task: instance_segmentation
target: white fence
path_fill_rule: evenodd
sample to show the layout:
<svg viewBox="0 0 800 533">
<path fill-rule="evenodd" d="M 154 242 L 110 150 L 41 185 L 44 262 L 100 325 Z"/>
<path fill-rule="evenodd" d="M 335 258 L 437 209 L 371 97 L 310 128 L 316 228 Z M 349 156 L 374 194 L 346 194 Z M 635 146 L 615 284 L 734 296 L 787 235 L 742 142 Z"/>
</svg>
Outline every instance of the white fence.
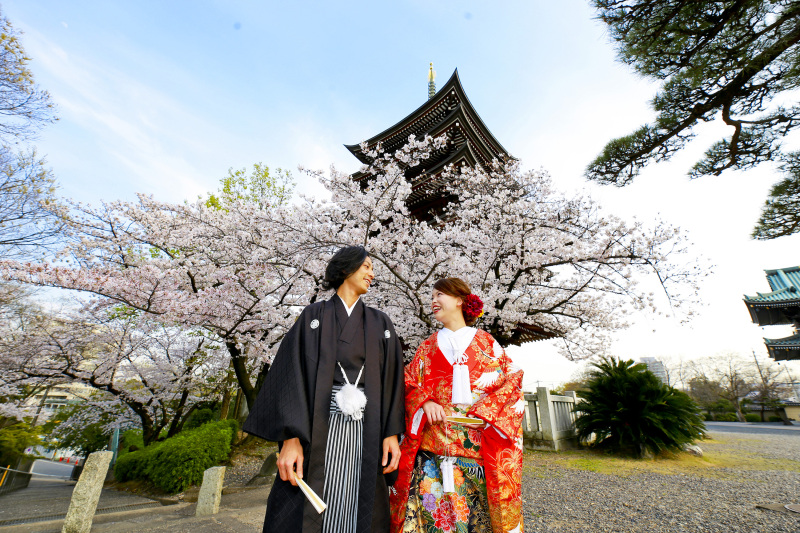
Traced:
<svg viewBox="0 0 800 533">
<path fill-rule="evenodd" d="M 577 447 L 577 436 L 573 409 L 577 399 L 574 391 L 568 391 L 563 395 L 552 395 L 547 387 L 539 387 L 535 394 L 525 393 L 524 397 L 526 404 L 522 423 L 524 434 L 525 446 L 531 449 L 557 451 Z"/>
</svg>

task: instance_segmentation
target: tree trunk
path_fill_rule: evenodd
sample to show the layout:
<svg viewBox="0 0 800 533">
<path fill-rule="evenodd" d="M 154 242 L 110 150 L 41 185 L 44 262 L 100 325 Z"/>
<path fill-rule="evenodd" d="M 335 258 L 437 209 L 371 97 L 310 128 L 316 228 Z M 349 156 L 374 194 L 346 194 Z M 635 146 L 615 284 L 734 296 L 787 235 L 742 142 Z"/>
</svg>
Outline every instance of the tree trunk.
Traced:
<svg viewBox="0 0 800 533">
<path fill-rule="evenodd" d="M 233 341 L 227 341 L 226 346 L 231 356 L 231 360 L 240 389 L 243 393 L 244 397 L 247 402 L 248 408 L 252 409 L 255 402 L 257 392 L 250 380 L 246 363 L 246 359 Z"/>
<path fill-rule="evenodd" d="M 734 403 L 736 410 L 737 417 L 739 421 L 740 422 L 744 422 L 745 418 L 743 414 L 739 400 L 737 399 Z"/>
<path fill-rule="evenodd" d="M 223 395 L 220 410 L 220 420 L 228 419 L 228 415 L 231 401 L 231 391 L 230 386 L 226 386 Z"/>
<path fill-rule="evenodd" d="M 238 420 L 239 416 L 240 416 L 243 396 L 241 389 L 238 389 L 235 398 L 234 402 L 233 413 L 230 418 Z"/>
<path fill-rule="evenodd" d="M 181 429 L 183 424 L 181 423 L 182 413 L 189 395 L 188 390 L 184 390 L 181 395 L 179 403 L 174 415 L 168 431 L 167 438 L 169 438 L 177 434 Z"/>
<path fill-rule="evenodd" d="M 228 419 L 229 412 L 232 394 L 232 387 L 235 381 L 235 375 L 232 362 L 225 380 L 224 390 L 220 410 L 220 420 Z"/>
</svg>

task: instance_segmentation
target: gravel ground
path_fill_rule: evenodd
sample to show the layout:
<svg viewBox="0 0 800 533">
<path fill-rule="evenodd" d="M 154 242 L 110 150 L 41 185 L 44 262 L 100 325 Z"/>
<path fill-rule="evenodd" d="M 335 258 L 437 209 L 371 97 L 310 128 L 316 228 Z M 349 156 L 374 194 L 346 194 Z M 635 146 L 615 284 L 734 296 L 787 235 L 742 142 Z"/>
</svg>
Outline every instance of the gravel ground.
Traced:
<svg viewBox="0 0 800 533">
<path fill-rule="evenodd" d="M 757 504 L 800 503 L 800 437 L 712 432 L 713 440 L 699 445 L 706 451 L 706 461 L 694 458 L 678 462 L 666 460 L 651 461 L 646 465 L 630 462 L 631 468 L 619 461 L 611 464 L 587 452 L 554 454 L 526 453 L 522 488 L 527 532 L 574 532 L 800 532 L 800 515 L 755 508 Z"/>
<path fill-rule="evenodd" d="M 548 533 L 635 532 L 639 533 L 708 532 L 730 533 L 741 532 L 800 532 L 800 515 L 757 509 L 755 505 L 800 503 L 800 435 L 761 435 L 715 432 L 711 429 L 714 439 L 700 444 L 706 455 L 703 459 L 684 456 L 676 460 L 635 461 L 610 458 L 585 451 L 557 453 L 526 452 L 522 485 L 526 532 Z M 223 508 L 231 511 L 238 521 L 235 527 L 226 528 L 216 521 L 205 529 L 198 523 L 187 524 L 186 531 L 260 531 L 267 493 L 260 488 L 258 494 L 231 494 Z M 274 446 L 262 445 L 239 451 L 226 471 L 225 486 L 242 486 L 259 471 L 264 458 L 275 450 Z M 248 497 L 257 499 L 253 508 L 243 509 L 241 500 Z M 165 524 L 158 531 L 185 531 L 176 524 Z"/>
<path fill-rule="evenodd" d="M 266 457 L 277 450 L 277 446 L 271 443 L 269 444 L 262 444 L 237 454 L 231 458 L 230 465 L 226 468 L 224 486 L 239 487 L 243 486 L 258 473 Z"/>
</svg>

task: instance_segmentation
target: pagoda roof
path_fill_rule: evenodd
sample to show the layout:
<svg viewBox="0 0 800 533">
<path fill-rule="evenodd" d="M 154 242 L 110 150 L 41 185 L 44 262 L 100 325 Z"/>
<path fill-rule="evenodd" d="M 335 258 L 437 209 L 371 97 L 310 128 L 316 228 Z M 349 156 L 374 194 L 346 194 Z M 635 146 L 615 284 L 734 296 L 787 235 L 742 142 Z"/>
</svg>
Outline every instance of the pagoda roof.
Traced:
<svg viewBox="0 0 800 533">
<path fill-rule="evenodd" d="M 777 361 L 786 360 L 800 360 L 800 331 L 791 336 L 779 339 L 773 339 L 763 338 L 769 353 L 770 357 Z"/>
<path fill-rule="evenodd" d="M 365 141 L 370 148 L 380 142 L 386 152 L 393 152 L 407 144 L 409 136 L 413 135 L 418 139 L 428 135 L 435 137 L 444 134 L 448 135 L 454 148 L 459 148 L 465 143 L 470 143 L 480 164 L 486 166 L 494 159 L 501 160 L 510 156 L 507 151 L 491 133 L 470 102 L 462 86 L 456 69 L 450 78 L 434 96 L 397 123 Z M 369 164 L 366 155 L 361 151 L 360 144 L 344 145 L 361 163 Z"/>
<path fill-rule="evenodd" d="M 765 293 L 759 293 L 755 296 L 744 296 L 744 301 L 750 313 L 753 322 L 762 325 L 795 324 L 795 317 L 800 309 L 800 267 L 790 267 L 781 269 L 765 270 L 768 282 L 772 291 Z"/>
</svg>

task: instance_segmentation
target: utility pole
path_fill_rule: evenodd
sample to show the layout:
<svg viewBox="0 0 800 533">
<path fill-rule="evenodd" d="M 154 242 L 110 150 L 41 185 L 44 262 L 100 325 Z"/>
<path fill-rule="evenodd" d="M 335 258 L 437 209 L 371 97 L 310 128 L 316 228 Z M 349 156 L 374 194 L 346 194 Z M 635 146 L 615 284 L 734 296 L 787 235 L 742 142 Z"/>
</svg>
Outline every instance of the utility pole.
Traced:
<svg viewBox="0 0 800 533">
<path fill-rule="evenodd" d="M 35 416 L 31 424 L 32 427 L 36 426 L 39 417 L 47 399 L 51 387 L 49 384 L 45 389 L 43 396 L 40 402 Z"/>
</svg>

